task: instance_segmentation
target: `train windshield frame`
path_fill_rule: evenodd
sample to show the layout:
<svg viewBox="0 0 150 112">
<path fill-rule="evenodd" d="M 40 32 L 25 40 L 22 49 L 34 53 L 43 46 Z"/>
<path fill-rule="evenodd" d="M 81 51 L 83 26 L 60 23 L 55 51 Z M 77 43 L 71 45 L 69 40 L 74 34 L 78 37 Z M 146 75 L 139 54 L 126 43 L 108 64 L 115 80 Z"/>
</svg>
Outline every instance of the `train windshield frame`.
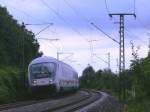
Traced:
<svg viewBox="0 0 150 112">
<path fill-rule="evenodd" d="M 40 63 L 34 64 L 30 66 L 30 70 L 31 78 L 34 79 L 47 78 L 51 78 L 55 75 L 56 69 L 56 64 L 52 62 L 42 62 L 44 63 Z"/>
</svg>

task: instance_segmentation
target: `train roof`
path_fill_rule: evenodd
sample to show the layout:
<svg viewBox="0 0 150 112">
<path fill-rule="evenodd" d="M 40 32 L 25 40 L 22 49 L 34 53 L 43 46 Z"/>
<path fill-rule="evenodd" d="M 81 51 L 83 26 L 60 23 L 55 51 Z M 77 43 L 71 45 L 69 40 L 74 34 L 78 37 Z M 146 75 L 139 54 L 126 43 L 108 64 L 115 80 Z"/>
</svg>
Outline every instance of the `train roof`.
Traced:
<svg viewBox="0 0 150 112">
<path fill-rule="evenodd" d="M 72 70 L 77 73 L 76 70 L 69 65 L 63 62 L 58 60 L 55 58 L 47 56 L 43 56 L 41 57 L 40 57 L 33 59 L 30 63 L 28 67 L 30 67 L 30 65 L 41 63 L 45 63 L 49 62 L 60 63 L 63 65 L 67 65 L 70 69 L 71 70 Z"/>
<path fill-rule="evenodd" d="M 58 63 L 58 60 L 54 58 L 46 56 L 41 56 L 43 57 L 39 57 L 37 58 L 32 60 L 30 64 L 30 65 L 39 63 L 48 62 L 53 62 Z"/>
<path fill-rule="evenodd" d="M 47 56 L 43 56 L 41 57 L 40 57 L 33 59 L 29 65 L 29 66 L 33 64 L 43 63 L 48 62 L 60 63 L 66 65 L 70 68 L 74 70 L 76 72 L 74 69 L 75 68 L 73 68 L 69 65 L 63 62 L 58 60 L 55 58 Z"/>
</svg>

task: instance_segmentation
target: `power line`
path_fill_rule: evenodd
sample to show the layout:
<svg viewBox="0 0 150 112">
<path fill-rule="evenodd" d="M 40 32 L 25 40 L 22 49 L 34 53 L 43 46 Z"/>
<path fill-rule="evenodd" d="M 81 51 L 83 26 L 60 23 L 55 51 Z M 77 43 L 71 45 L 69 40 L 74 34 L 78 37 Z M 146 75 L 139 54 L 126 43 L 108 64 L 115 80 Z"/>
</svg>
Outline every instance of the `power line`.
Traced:
<svg viewBox="0 0 150 112">
<path fill-rule="evenodd" d="M 77 8 L 72 7 L 74 6 L 70 4 L 72 3 L 70 3 L 66 0 L 64 0 L 64 1 L 68 7 L 70 7 L 74 12 L 77 16 L 79 16 L 85 23 L 85 21 L 89 23 L 88 19 L 82 15 L 78 13 L 79 12 L 75 9 Z M 93 56 L 94 52 L 93 54 L 94 50 L 93 52 L 93 46 L 92 42 L 94 41 L 98 41 L 96 40 L 91 40 L 87 42 L 90 42 L 91 58 L 91 63 L 93 58 L 94 54 Z M 110 68 L 110 53 L 108 53 L 108 63 L 107 61 L 108 65 L 108 68 Z M 106 9 L 108 12 L 109 13 L 108 7 L 106 2 L 108 1 L 105 0 Z M 90 27 L 91 28 L 90 24 L 88 24 Z"/>
<path fill-rule="evenodd" d="M 105 5 L 107 13 L 109 14 L 110 13 L 109 10 L 107 3 L 107 0 L 103 0 L 105 1 Z"/>
<path fill-rule="evenodd" d="M 108 64 L 108 62 L 104 60 L 100 57 L 95 54 L 94 55 L 94 56 L 101 60 L 105 63 Z"/>
<path fill-rule="evenodd" d="M 149 28 L 144 24 L 143 23 L 137 15 L 136 18 L 136 19 L 139 24 L 145 29 L 149 32 L 150 32 L 150 28 Z M 136 12 L 136 0 L 132 0 L 134 1 L 133 6 L 134 7 L 133 9 L 134 15 Z M 136 37 L 138 36 L 133 35 Z M 140 38 L 139 40 L 141 40 Z"/>
<path fill-rule="evenodd" d="M 35 36 L 39 35 L 40 33 L 48 28 L 49 28 L 50 25 L 54 25 L 52 24 L 54 23 L 46 22 L 37 18 L 34 18 L 36 17 L 29 14 L 22 10 L 18 9 L 15 7 L 11 5 L 8 5 L 11 7 L 15 10 L 20 12 L 27 16 L 28 17 L 33 18 L 31 19 L 35 19 L 43 23 L 27 23 L 24 25 L 33 25 L 37 26 L 40 25 L 38 26 L 43 25 L 49 25 L 47 26 L 43 29 L 42 30 L 35 34 Z M 4 4 L 6 5 L 5 2 Z M 20 19 L 19 21 L 21 21 Z"/>
<path fill-rule="evenodd" d="M 94 53 L 93 42 L 99 41 L 97 40 L 90 40 L 88 41 L 90 45 L 91 58 L 91 62 L 93 62 L 93 55 Z"/>
<path fill-rule="evenodd" d="M 124 28 L 128 34 L 128 36 L 133 37 L 131 38 L 136 37 L 136 39 L 140 40 L 145 46 L 145 42 L 136 35 L 134 34 L 129 30 L 125 28 Z M 130 34 L 131 34 L 131 35 L 130 36 Z M 132 35 L 134 36 L 131 36 Z"/>
<path fill-rule="evenodd" d="M 115 42 L 119 44 L 119 42 L 110 36 L 99 27 L 93 23 L 90 24 L 95 27 L 95 28 L 101 32 L 109 38 Z"/>
<path fill-rule="evenodd" d="M 11 7 L 13 10 L 15 10 L 25 15 L 28 17 L 30 17 L 31 18 L 41 22 L 44 24 L 44 23 L 49 23 L 44 21 L 38 18 L 35 17 L 35 16 L 33 16 L 22 10 L 17 8 L 9 4 L 6 5 L 3 1 L 3 4 L 5 4 L 5 6 L 8 6 Z M 20 21 L 22 22 L 22 20 L 19 20 Z M 18 19 L 17 20 L 18 20 Z"/>
<path fill-rule="evenodd" d="M 89 24 L 88 24 L 91 29 L 94 29 L 89 25 L 91 24 L 95 24 L 93 23 L 91 23 L 88 19 L 82 15 L 79 15 L 78 10 L 77 12 L 76 8 L 73 7 L 68 1 L 64 0 L 65 3 L 75 12 L 77 16 L 80 16 L 82 20 L 88 22 L 89 23 L 90 22 L 90 24 Z M 105 32 L 101 30 L 102 32 L 103 33 L 108 36 Z M 92 26 L 96 27 L 94 25 Z M 107 2 L 106 0 L 105 2 Z M 107 5 L 107 3 L 105 4 Z M 105 6 L 107 7 L 109 6 Z M 109 8 L 107 8 L 107 9 L 108 9 Z M 109 10 L 108 11 L 109 13 Z"/>
<path fill-rule="evenodd" d="M 93 55 L 97 58 L 99 59 L 108 65 L 108 69 L 110 69 L 110 53 L 105 54 L 108 55 L 108 60 L 106 61 L 100 57 L 96 54 L 94 53 Z"/>
<path fill-rule="evenodd" d="M 81 20 L 84 21 L 91 30 L 93 29 L 90 24 L 90 21 L 83 15 L 82 14 L 79 14 L 79 12 L 77 10 L 71 3 L 66 0 L 64 0 L 65 3 L 69 8 L 73 10 L 77 17 L 80 17 Z M 86 23 L 86 22 L 88 22 Z M 88 23 L 88 24 L 87 23 Z"/>
<path fill-rule="evenodd" d="M 134 15 L 136 12 L 136 0 L 134 0 Z"/>
<path fill-rule="evenodd" d="M 145 23 L 144 25 L 138 16 L 137 19 L 137 20 L 141 26 L 149 32 L 150 32 L 150 27 L 149 29 L 146 25 L 145 27 Z"/>
<path fill-rule="evenodd" d="M 140 38 L 140 37 L 134 34 L 132 31 L 128 30 L 127 28 L 124 28 L 128 34 L 128 36 L 130 36 L 131 38 L 136 37 L 136 39 L 140 40 L 145 45 L 147 43 Z M 138 20 L 139 24 L 141 24 L 146 30 L 150 30 L 148 28 L 146 28 L 146 26 L 141 22 L 140 19 L 138 18 L 138 16 L 136 16 L 136 20 Z M 130 34 L 132 34 L 130 35 Z M 131 35 L 133 35 L 131 36 Z"/>
<path fill-rule="evenodd" d="M 72 9 L 75 13 L 76 15 L 81 17 L 81 19 L 89 23 L 89 20 L 87 18 L 77 12 L 79 11 L 75 10 L 77 9 L 72 6 L 74 5 L 70 5 L 72 4 L 66 0 L 62 0 L 66 3 L 66 5 Z"/>
<path fill-rule="evenodd" d="M 50 10 L 58 17 L 66 24 L 72 26 L 71 24 L 66 21 L 64 17 L 63 17 L 56 11 L 47 4 L 44 0 L 40 0 L 43 4 L 44 5 Z M 84 38 L 80 32 L 73 27 L 70 28 L 75 32 L 85 40 L 88 41 L 88 40 Z"/>
<path fill-rule="evenodd" d="M 58 41 L 60 39 L 55 39 L 43 38 L 36 38 L 39 39 L 52 41 Z"/>
<path fill-rule="evenodd" d="M 49 41 L 50 41 L 50 43 L 57 51 L 56 51 L 58 54 L 58 49 L 57 46 L 53 43 L 51 42 L 58 41 L 60 40 L 56 38 L 52 39 L 46 38 L 36 38 L 39 39 Z"/>
<path fill-rule="evenodd" d="M 148 27 L 144 25 L 146 24 L 143 24 L 139 17 L 137 15 L 137 19 L 136 19 L 141 25 L 142 26 L 147 30 L 148 30 L 149 33 L 150 29 L 150 28 L 146 28 Z M 134 0 L 134 14 L 136 11 L 136 0 Z"/>
<path fill-rule="evenodd" d="M 35 36 L 39 35 L 39 34 L 47 29 L 51 26 L 51 24 L 47 26 L 41 30 L 37 33 L 36 32 Z"/>
<path fill-rule="evenodd" d="M 50 25 L 48 24 L 53 25 L 53 23 L 38 23 L 34 24 L 30 23 L 26 23 L 25 25 L 33 25 L 37 26 L 46 25 Z"/>
<path fill-rule="evenodd" d="M 66 59 L 74 55 L 74 53 L 70 52 L 57 52 L 57 57 L 58 61 L 60 57 L 58 56 L 60 55 L 67 54 L 70 55 L 64 58 L 65 59 Z"/>
<path fill-rule="evenodd" d="M 59 41 L 60 43 L 61 40 L 57 38 L 53 39 L 47 38 L 43 38 L 39 37 L 41 38 L 36 38 L 39 39 L 46 40 L 51 42 L 52 43 L 49 43 L 54 47 L 55 47 L 56 50 L 59 51 L 59 47 L 63 47 L 61 46 L 57 46 L 54 44 L 52 42 L 56 41 Z"/>
<path fill-rule="evenodd" d="M 46 23 L 49 25 L 47 26 L 39 31 L 39 32 L 35 34 L 35 36 L 39 35 L 39 34 L 47 29 L 54 24 L 52 23 Z M 55 39 L 43 38 L 38 38 L 36 39 L 40 39 L 52 41 L 58 41 L 60 39 Z M 45 24 L 24 24 L 27 25 L 47 25 Z M 57 49 L 57 48 L 52 42 L 51 44 Z"/>
</svg>

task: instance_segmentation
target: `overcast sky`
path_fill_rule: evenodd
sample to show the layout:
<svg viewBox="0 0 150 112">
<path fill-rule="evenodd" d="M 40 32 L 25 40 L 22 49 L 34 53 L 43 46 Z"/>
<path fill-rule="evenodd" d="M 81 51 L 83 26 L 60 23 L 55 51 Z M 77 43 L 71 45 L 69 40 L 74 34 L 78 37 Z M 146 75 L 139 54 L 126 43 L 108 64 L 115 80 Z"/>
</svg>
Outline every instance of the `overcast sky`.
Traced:
<svg viewBox="0 0 150 112">
<path fill-rule="evenodd" d="M 42 32 L 35 38 L 40 38 L 59 39 L 59 41 L 53 41 L 53 42 L 42 40 L 38 40 L 40 44 L 40 49 L 44 54 L 46 56 L 57 57 L 57 52 L 73 53 L 73 56 L 69 57 L 68 58 L 69 54 L 64 54 L 59 56 L 61 60 L 73 66 L 79 73 L 81 75 L 82 70 L 89 64 L 93 66 L 95 70 L 107 68 L 107 64 L 103 61 L 108 61 L 107 57 L 107 53 L 110 52 L 111 58 L 111 68 L 113 72 L 118 71 L 117 64 L 117 58 L 119 58 L 119 45 L 110 39 L 93 27 L 90 23 L 93 22 L 113 38 L 119 41 L 119 33 L 118 35 L 119 28 L 119 24 L 116 23 L 120 21 L 118 16 L 111 18 L 108 15 L 108 13 L 132 13 L 136 12 L 137 17 L 136 19 L 132 16 L 125 16 L 125 30 L 126 68 L 129 68 L 130 62 L 132 58 L 130 41 L 132 40 L 136 46 L 140 46 L 139 55 L 140 58 L 147 56 L 148 48 L 148 40 L 149 36 L 146 34 L 150 32 L 150 13 L 148 13 L 150 10 L 149 6 L 150 2 L 149 0 L 87 0 L 0 0 L 0 5 L 7 7 L 9 13 L 20 23 L 31 24 L 54 23 L 49 28 Z M 35 34 L 48 25 L 46 25 L 45 25 L 33 26 L 35 25 L 25 26 L 30 30 L 34 32 Z M 97 54 L 97 58 L 96 56 L 91 57 L 91 51 L 90 46 L 93 46 L 93 53 Z M 97 41 L 89 42 L 92 40 L 96 40 Z"/>
</svg>

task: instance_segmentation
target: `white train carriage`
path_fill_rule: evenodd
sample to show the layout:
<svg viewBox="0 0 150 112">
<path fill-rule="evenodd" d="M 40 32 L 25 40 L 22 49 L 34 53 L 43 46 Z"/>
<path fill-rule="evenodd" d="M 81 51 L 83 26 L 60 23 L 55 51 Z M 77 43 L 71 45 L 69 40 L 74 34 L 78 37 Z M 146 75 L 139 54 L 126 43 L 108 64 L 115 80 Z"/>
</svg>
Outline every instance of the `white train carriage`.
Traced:
<svg viewBox="0 0 150 112">
<path fill-rule="evenodd" d="M 59 92 L 63 90 L 67 90 L 76 89 L 79 87 L 78 75 L 77 73 L 72 67 L 65 63 L 54 58 L 50 57 L 43 56 L 35 59 L 29 64 L 28 71 L 28 77 L 29 85 L 31 88 L 33 90 L 44 87 L 55 87 L 57 92 Z"/>
</svg>

